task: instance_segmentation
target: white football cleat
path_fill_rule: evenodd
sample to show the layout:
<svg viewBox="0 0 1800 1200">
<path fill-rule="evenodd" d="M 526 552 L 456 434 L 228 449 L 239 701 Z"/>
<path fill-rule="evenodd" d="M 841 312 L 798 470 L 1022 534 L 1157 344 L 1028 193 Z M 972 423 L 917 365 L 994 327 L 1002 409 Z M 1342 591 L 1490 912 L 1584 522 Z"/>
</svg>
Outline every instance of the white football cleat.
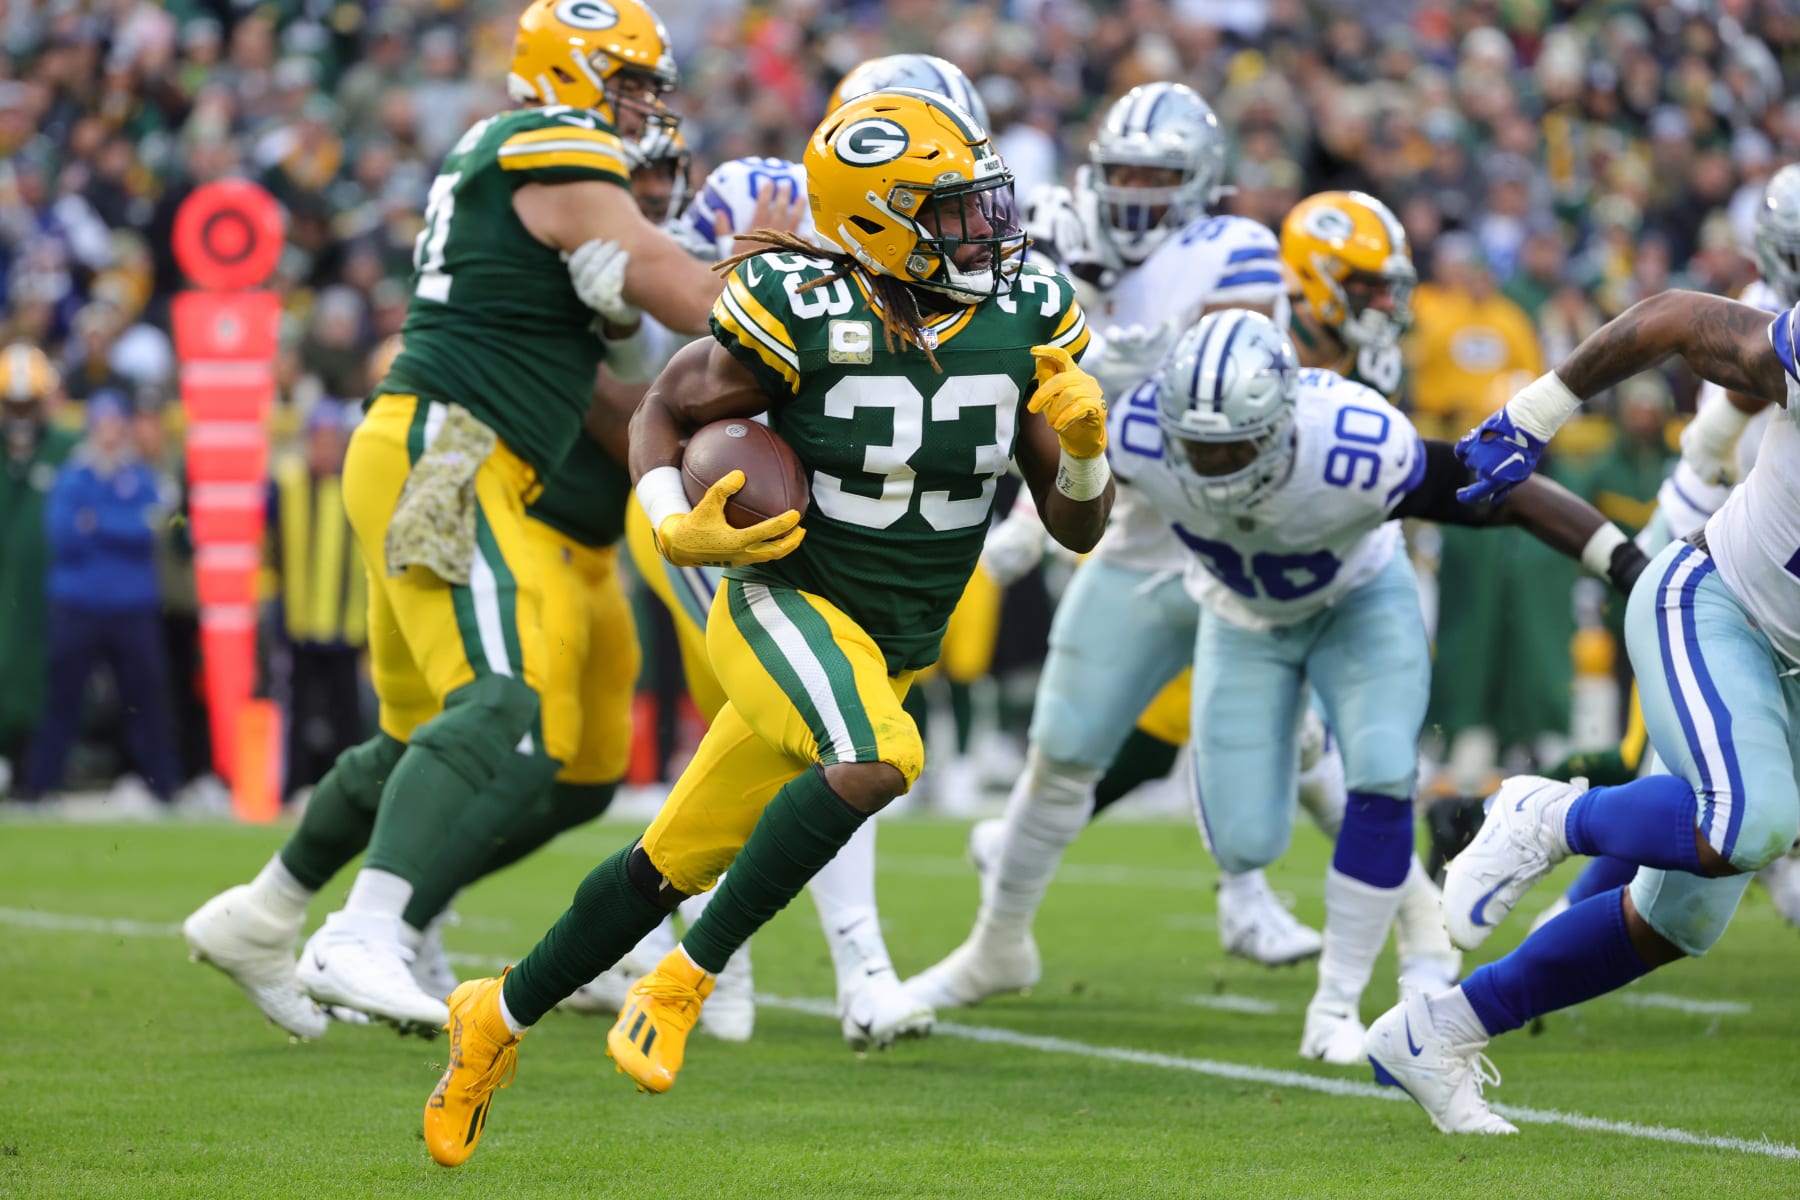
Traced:
<svg viewBox="0 0 1800 1200">
<path fill-rule="evenodd" d="M 871 1049 L 886 1050 L 897 1040 L 928 1037 L 935 1024 L 935 1013 L 932 1006 L 920 999 L 901 983 L 892 966 L 871 967 L 859 978 L 851 980 L 840 990 L 839 1007 L 843 1035 L 848 1045 L 859 1053 Z"/>
<path fill-rule="evenodd" d="M 1005 828 L 1004 818 L 995 817 L 977 821 L 971 826 L 967 843 L 967 853 L 969 860 L 982 882 L 984 893 L 998 864 Z"/>
<path fill-rule="evenodd" d="M 1790 925 L 1800 927 L 1800 860 L 1790 854 L 1768 864 L 1758 872 L 1756 878 L 1766 887 L 1777 910 Z"/>
<path fill-rule="evenodd" d="M 1304 1058 L 1323 1061 L 1335 1065 L 1356 1065 L 1363 1061 L 1365 1031 L 1355 1004 L 1315 997 L 1307 1006 L 1299 1055 Z"/>
<path fill-rule="evenodd" d="M 556 1005 L 557 1009 L 591 1015 L 617 1016 L 633 984 L 646 973 L 626 959 L 605 970 Z"/>
<path fill-rule="evenodd" d="M 1217 922 L 1220 944 L 1225 953 L 1272 967 L 1291 965 L 1317 956 L 1322 952 L 1323 942 L 1320 933 L 1298 921 L 1277 899 L 1261 870 L 1234 878 L 1229 884 L 1222 882 L 1218 893 Z"/>
<path fill-rule="evenodd" d="M 1005 993 L 1027 991 L 1041 979 L 1041 961 L 1035 941 L 1027 929 L 1012 937 L 979 930 L 942 960 L 905 983 L 905 989 L 914 999 L 934 1010 L 972 1005 L 988 997 Z"/>
<path fill-rule="evenodd" d="M 1491 1110 L 1483 1095 L 1484 1084 L 1500 1085 L 1501 1076 L 1482 1051 L 1485 1041 L 1460 1045 L 1452 1043 L 1438 1033 L 1425 998 L 1414 995 L 1387 1012 L 1370 1027 L 1364 1046 L 1378 1083 L 1401 1088 L 1419 1104 L 1439 1130 L 1446 1133 L 1515 1134 L 1518 1128 Z"/>
<path fill-rule="evenodd" d="M 420 943 L 409 968 L 414 980 L 427 995 L 447 1000 L 460 982 L 449 961 L 442 937 L 444 924 L 455 922 L 454 914 L 447 910 L 431 921 L 422 932 Z"/>
<path fill-rule="evenodd" d="M 1505 781 L 1489 802 L 1487 818 L 1472 842 L 1448 864 L 1444 886 L 1444 917 L 1451 941 L 1464 950 L 1475 950 L 1538 881 L 1570 854 L 1560 824 L 1568 802 L 1588 790 L 1585 778 L 1566 783 L 1535 776 L 1517 776 Z M 1553 819 L 1545 819 L 1548 808 L 1556 811 Z"/>
<path fill-rule="evenodd" d="M 750 947 L 747 942 L 735 952 L 715 979 L 715 985 L 700 1011 L 699 1022 L 701 1030 L 718 1039 L 733 1042 L 747 1042 L 753 1034 L 755 1015 Z"/>
<path fill-rule="evenodd" d="M 1455 985 L 1460 975 L 1462 955 L 1451 942 L 1445 927 L 1441 894 L 1416 862 L 1404 885 L 1394 925 L 1396 954 L 1400 967 L 1400 985 L 1403 991 L 1418 991 L 1424 994 L 1435 994 Z"/>
<path fill-rule="evenodd" d="M 302 950 L 298 974 L 300 985 L 319 1003 L 351 1008 L 393 1025 L 402 1031 L 433 1037 L 449 1021 L 447 1002 L 423 992 L 409 969 L 415 953 L 401 943 L 401 918 L 341 911 L 331 914 Z"/>
<path fill-rule="evenodd" d="M 322 1037 L 329 1025 L 326 1016 L 296 981 L 295 952 L 304 918 L 290 921 L 258 904 L 251 885 L 238 885 L 215 896 L 184 920 L 181 931 L 189 947 L 191 960 L 210 964 L 226 974 L 269 1020 L 299 1039 Z"/>
</svg>

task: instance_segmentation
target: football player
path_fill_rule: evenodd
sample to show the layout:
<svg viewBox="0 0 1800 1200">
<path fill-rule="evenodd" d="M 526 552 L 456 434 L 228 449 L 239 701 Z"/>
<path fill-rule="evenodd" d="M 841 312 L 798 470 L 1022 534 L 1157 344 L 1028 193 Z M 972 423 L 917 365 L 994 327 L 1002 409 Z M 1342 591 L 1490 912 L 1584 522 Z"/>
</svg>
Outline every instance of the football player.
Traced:
<svg viewBox="0 0 1800 1200">
<path fill-rule="evenodd" d="M 632 990 L 607 1050 L 642 1089 L 663 1092 L 676 1081 L 690 1028 L 729 955 L 796 894 L 872 814 L 909 788 L 923 764 L 921 736 L 900 705 L 913 671 L 934 659 L 944 625 L 979 555 L 997 478 L 1016 454 L 1054 536 L 1079 551 L 1099 540 L 1111 499 L 1100 386 L 1074 362 L 1090 340 L 1081 308 L 1065 278 L 1021 263 L 1025 240 L 1012 210 L 1010 175 L 971 115 L 927 92 L 894 89 L 853 101 L 828 116 L 811 138 L 804 163 L 821 249 L 792 237 L 735 263 L 713 316 L 714 341 L 685 347 L 653 387 L 632 426 L 632 467 L 662 555 L 674 562 L 729 565 L 708 623 L 709 659 L 729 699 L 649 831 L 591 872 L 546 938 L 504 977 L 463 984 L 452 997 L 452 1060 L 425 1110 L 425 1140 L 437 1161 L 454 1166 L 475 1150 L 497 1086 L 510 1078 L 520 1036 L 570 991 L 616 959 L 685 895 L 705 890 L 729 867 L 718 894 L 675 951 Z M 715 419 L 766 413 L 810 475 L 811 507 L 737 530 L 722 518 L 723 500 L 745 482 L 732 471 L 690 509 L 678 469 L 682 436 Z"/>
<path fill-rule="evenodd" d="M 1194 645 L 1190 742 L 1203 828 L 1222 869 L 1239 872 L 1264 866 L 1285 852 L 1290 836 L 1300 727 L 1311 685 L 1341 746 L 1348 799 L 1327 878 L 1325 944 L 1301 1053 L 1341 1064 L 1361 1061 L 1359 1003 L 1415 862 L 1411 796 L 1429 687 L 1430 657 L 1415 579 L 1394 520 L 1409 517 L 1468 525 L 1521 524 L 1556 550 L 1592 561 L 1627 589 L 1646 558 L 1592 507 L 1546 481 L 1500 505 L 1462 506 L 1453 493 L 1465 477 L 1448 443 L 1424 441 L 1379 392 L 1322 369 L 1301 369 L 1285 332 L 1260 314 L 1240 310 L 1210 315 L 1182 337 L 1159 373 L 1112 407 L 1109 442 L 1116 469 L 1171 527 L 1189 555 L 1187 584 L 1206 611 Z M 1310 1041 L 1319 1011 L 1348 1011 L 1321 1045 Z"/>
<path fill-rule="evenodd" d="M 1757 405 L 1785 407 L 1766 427 L 1754 469 L 1699 530 L 1661 550 L 1626 609 L 1626 640 L 1651 745 L 1668 770 L 1610 788 L 1520 775 L 1503 783 L 1474 842 L 1449 864 L 1443 901 L 1451 937 L 1467 949 L 1478 945 L 1547 871 L 1570 854 L 1611 856 L 1639 866 L 1631 882 L 1591 896 L 1536 930 L 1510 955 L 1476 970 L 1458 987 L 1430 997 L 1410 997 L 1370 1026 L 1367 1047 L 1379 1082 L 1402 1085 L 1442 1132 L 1513 1133 L 1517 1129 L 1487 1106 L 1482 1084 L 1499 1080 L 1482 1051 L 1490 1039 L 1547 1013 L 1609 993 L 1680 957 L 1702 955 L 1721 938 L 1753 873 L 1788 853 L 1800 824 L 1800 574 L 1800 487 L 1795 465 L 1800 459 L 1800 377 L 1793 307 L 1775 316 L 1756 306 L 1693 292 L 1670 291 L 1640 302 L 1587 338 L 1552 372 L 1534 381 L 1457 444 L 1478 479 L 1462 492 L 1469 501 L 1489 501 L 1528 481 L 1548 440 L 1585 399 L 1677 354 L 1702 377 Z"/>
<path fill-rule="evenodd" d="M 536 0 L 520 16 L 508 89 L 523 107 L 478 121 L 453 147 L 430 191 L 401 353 L 374 393 L 345 462 L 345 501 L 371 578 L 369 631 L 372 674 L 381 706 L 380 735 L 345 754 L 314 793 L 304 826 L 252 883 L 217 896 L 183 925 L 193 953 L 224 969 L 274 1021 L 298 1036 L 318 1036 L 324 1020 L 297 985 L 292 953 L 310 896 L 367 844 L 369 854 L 346 903 L 312 939 L 297 976 L 310 995 L 410 1027 L 437 1029 L 449 1011 L 408 972 L 422 934 L 406 917 L 415 891 L 433 881 L 467 882 L 515 816 L 520 799 L 484 787 L 519 756 L 566 764 L 579 736 L 540 706 L 550 656 L 541 625 L 544 595 L 526 530 L 525 506 L 578 440 L 599 363 L 632 333 L 640 307 L 674 330 L 703 329 L 718 281 L 634 206 L 622 139 L 672 120 L 661 98 L 675 80 L 662 24 L 640 0 L 596 4 Z"/>
<path fill-rule="evenodd" d="M 976 827 L 972 856 L 989 864 L 974 931 L 949 957 L 907 983 L 917 996 L 939 1008 L 972 1003 L 990 994 L 1032 986 L 1042 971 L 1030 925 L 1065 849 L 1088 820 L 1096 786 L 1117 758 L 1139 716 L 1187 662 L 1199 611 L 1179 583 L 1185 552 L 1159 516 L 1127 488 L 1121 490 L 1111 527 L 1095 554 L 1079 566 L 1057 609 L 1031 725 L 1031 749 L 997 837 L 988 822 Z M 1035 245 L 1087 288 L 1089 304 L 1112 323 L 1094 369 L 1109 395 L 1122 395 L 1154 367 L 1179 330 L 1206 310 L 1248 305 L 1284 318 L 1285 296 L 1276 235 L 1245 217 L 1205 216 L 1222 183 L 1225 150 L 1216 118 L 1201 96 L 1181 84 L 1159 83 L 1136 88 L 1111 106 L 1072 189 L 1052 189 L 1031 205 Z M 1319 936 L 1292 919 L 1258 874 L 1245 879 L 1228 906 L 1234 914 L 1253 914 L 1240 930 L 1220 930 L 1227 947 L 1266 962 L 1290 962 L 1319 953 Z M 1017 560 L 997 561 L 994 548 L 1026 531 L 1025 568 L 1041 556 L 1042 539 L 1029 508 L 1011 514 L 991 538 L 986 568 L 1003 580 L 1018 575 Z"/>
</svg>

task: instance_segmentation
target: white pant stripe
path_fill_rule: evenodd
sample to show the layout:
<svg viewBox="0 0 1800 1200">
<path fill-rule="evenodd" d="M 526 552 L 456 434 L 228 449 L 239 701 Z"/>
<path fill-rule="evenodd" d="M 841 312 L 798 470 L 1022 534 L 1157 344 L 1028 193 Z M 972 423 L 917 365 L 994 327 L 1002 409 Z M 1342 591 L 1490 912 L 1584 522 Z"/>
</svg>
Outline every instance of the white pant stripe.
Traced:
<svg viewBox="0 0 1800 1200">
<path fill-rule="evenodd" d="M 1714 714 L 1699 683 L 1698 672 L 1705 669 L 1700 662 L 1698 646 L 1691 643 L 1683 622 L 1683 591 L 1686 584 L 1708 563 L 1705 554 L 1690 550 L 1675 565 L 1658 599 L 1664 637 L 1674 668 L 1674 678 L 1670 680 L 1672 697 L 1691 722 L 1693 731 L 1689 750 L 1711 785 L 1713 802 L 1710 822 L 1702 832 L 1710 844 L 1719 849 L 1724 846 L 1732 805 L 1743 800 L 1731 794 L 1729 768 Z"/>
<path fill-rule="evenodd" d="M 771 637 L 796 674 L 819 716 L 829 745 L 819 746 L 821 757 L 832 762 L 855 761 L 855 745 L 836 700 L 824 668 L 800 631 L 782 611 L 765 585 L 745 582 L 743 589 L 753 618 Z"/>
</svg>

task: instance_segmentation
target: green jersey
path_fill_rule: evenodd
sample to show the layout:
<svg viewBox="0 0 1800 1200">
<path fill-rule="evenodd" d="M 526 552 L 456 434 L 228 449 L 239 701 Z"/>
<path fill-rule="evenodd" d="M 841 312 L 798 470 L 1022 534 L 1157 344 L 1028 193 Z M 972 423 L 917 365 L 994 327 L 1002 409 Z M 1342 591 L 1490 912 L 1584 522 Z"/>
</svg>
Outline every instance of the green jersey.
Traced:
<svg viewBox="0 0 1800 1200">
<path fill-rule="evenodd" d="M 1049 343 L 1080 356 L 1090 338 L 1072 283 L 1053 271 L 1027 264 L 1004 295 L 944 315 L 927 327 L 942 373 L 935 372 L 922 349 L 900 343 L 887 349 L 879 309 L 860 279 L 840 280 L 807 292 L 800 288 L 836 268 L 805 256 L 764 253 L 736 267 L 712 313 L 713 335 L 757 377 L 769 399 L 769 423 L 797 453 L 810 478 L 812 503 L 802 522 L 808 533 L 796 552 L 774 562 L 727 570 L 729 578 L 802 589 L 830 600 L 861 626 L 882 649 L 891 672 L 915 669 L 935 661 L 945 626 L 980 556 L 998 479 L 1008 468 L 1035 374 L 1031 347 Z"/>
<path fill-rule="evenodd" d="M 1372 388 L 1392 402 L 1399 396 L 1404 370 L 1403 352 L 1397 343 L 1383 347 L 1365 347 L 1345 356 L 1344 360 L 1329 365 L 1329 369 L 1345 378 Z M 1301 307 L 1306 302 L 1297 296 L 1291 296 L 1290 335 L 1297 345 L 1310 349 L 1316 348 L 1320 334 L 1301 314 Z"/>
<path fill-rule="evenodd" d="M 627 504 L 632 491 L 629 471 L 585 431 L 574 443 L 564 460 L 548 478 L 538 499 L 526 509 L 529 515 L 588 547 L 612 546 L 623 536 Z"/>
<path fill-rule="evenodd" d="M 590 328 L 595 316 L 576 294 L 558 251 L 533 238 L 512 208 L 513 191 L 521 185 L 603 180 L 629 188 L 629 175 L 618 135 L 594 112 L 557 106 L 509 111 L 478 122 L 455 144 L 431 186 L 424 227 L 415 243 L 411 301 L 402 333 L 404 348 L 376 392 L 410 394 L 462 405 L 492 429 L 547 479 L 577 438 L 604 348 Z"/>
</svg>

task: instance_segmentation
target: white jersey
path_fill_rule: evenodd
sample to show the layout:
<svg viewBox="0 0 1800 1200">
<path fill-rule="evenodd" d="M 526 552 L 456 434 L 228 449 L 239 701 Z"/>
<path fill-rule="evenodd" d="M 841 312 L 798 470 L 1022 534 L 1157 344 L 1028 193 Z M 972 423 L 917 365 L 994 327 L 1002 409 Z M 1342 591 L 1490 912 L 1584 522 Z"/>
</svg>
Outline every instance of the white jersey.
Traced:
<svg viewBox="0 0 1800 1200">
<path fill-rule="evenodd" d="M 759 194 L 765 187 L 773 189 L 776 199 L 803 200 L 807 196 L 805 170 L 800 164 L 777 158 L 746 157 L 722 163 L 709 173 L 691 204 L 673 225 L 672 234 L 693 252 L 715 260 L 727 257 L 736 234 L 749 231 Z M 803 211 L 795 235 L 810 241 L 814 239 L 814 226 L 809 212 Z"/>
<path fill-rule="evenodd" d="M 1279 326 L 1287 322 L 1286 291 L 1277 236 L 1258 222 L 1236 215 L 1201 218 L 1167 240 L 1137 268 L 1095 276 L 1117 280 L 1109 290 L 1082 299 L 1096 342 L 1084 363 L 1114 403 L 1154 370 L 1166 350 L 1211 306 L 1254 305 L 1270 308 Z M 1159 514 L 1126 486 L 1118 489 L 1107 530 L 1094 553 L 1101 559 L 1129 569 L 1147 571 L 1182 569 L 1188 557 Z M 1095 247 L 1107 244 L 1092 224 L 1098 218 L 1082 206 L 1081 194 L 1052 188 L 1033 200 L 1032 217 L 1035 227 L 1056 231 L 1058 253 L 1080 230 L 1073 261 L 1061 269 L 1075 278 L 1090 265 L 1107 261 Z"/>
<path fill-rule="evenodd" d="M 1189 591 L 1209 612 L 1250 630 L 1269 630 L 1305 621 L 1376 576 L 1388 565 L 1400 541 L 1399 524 L 1389 514 L 1422 481 L 1426 463 L 1424 444 L 1408 419 L 1371 388 L 1317 368 L 1301 370 L 1294 420 L 1295 452 L 1291 473 L 1243 508 L 1218 512 L 1196 497 L 1169 458 L 1157 418 L 1157 383 L 1147 381 L 1111 411 L 1108 453 L 1116 475 L 1136 488 L 1190 554 L 1186 575 Z"/>
<path fill-rule="evenodd" d="M 1783 311 L 1770 326 L 1769 338 L 1788 378 L 1786 413 L 1770 420 L 1757 451 L 1756 466 L 1706 524 L 1706 544 L 1723 580 L 1778 650 L 1790 662 L 1800 665 L 1800 367 L 1796 361 L 1795 327 L 1800 308 Z"/>
</svg>

